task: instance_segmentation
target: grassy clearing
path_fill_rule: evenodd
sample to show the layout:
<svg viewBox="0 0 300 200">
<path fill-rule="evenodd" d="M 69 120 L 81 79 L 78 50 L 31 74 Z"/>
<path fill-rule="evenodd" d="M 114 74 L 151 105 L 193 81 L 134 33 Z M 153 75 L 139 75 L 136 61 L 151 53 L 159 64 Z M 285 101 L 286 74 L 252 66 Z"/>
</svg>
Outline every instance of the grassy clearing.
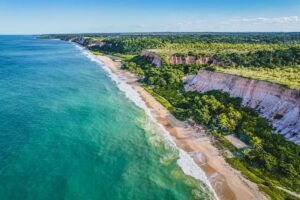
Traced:
<svg viewBox="0 0 300 200">
<path fill-rule="evenodd" d="M 100 55 L 104 55 L 100 52 L 95 50 L 90 50 L 91 53 L 97 56 Z"/>
<path fill-rule="evenodd" d="M 263 174 L 260 178 L 249 170 L 247 168 L 239 159 L 235 158 L 226 158 L 226 162 L 228 163 L 234 168 L 240 171 L 242 174 L 244 176 L 249 180 L 257 184 L 258 184 L 259 189 L 266 194 L 273 200 L 297 200 L 298 198 L 289 194 L 286 192 L 277 188 L 276 189 L 277 182 L 273 180 L 268 179 L 267 177 L 263 177 Z"/>
<path fill-rule="evenodd" d="M 222 72 L 229 74 L 236 75 L 247 78 L 266 81 L 279 84 L 289 88 L 292 89 L 300 90 L 300 66 L 296 67 L 282 68 L 276 68 L 272 69 L 268 68 L 246 68 L 242 67 L 236 68 L 217 68 L 217 71 Z"/>
<path fill-rule="evenodd" d="M 276 49 L 284 49 L 288 48 L 292 46 L 295 47 L 299 47 L 299 45 L 297 44 L 290 45 L 284 44 L 260 44 L 238 43 L 228 43 L 216 42 L 210 43 L 196 42 L 186 42 L 184 43 L 174 43 L 170 44 L 170 43 L 166 44 L 163 48 L 155 49 L 155 51 L 163 55 L 171 55 L 175 53 L 186 53 L 190 52 L 199 53 L 209 53 L 222 52 L 231 53 L 236 52 L 241 53 L 241 52 L 245 53 L 245 52 L 261 50 L 262 51 L 268 51 Z"/>
<path fill-rule="evenodd" d="M 118 57 L 122 59 L 128 60 L 134 57 L 135 56 L 137 55 L 131 54 L 127 54 L 115 53 L 111 55 Z"/>
<path fill-rule="evenodd" d="M 144 89 L 150 94 L 160 103 L 166 108 L 170 111 L 173 111 L 173 106 L 165 99 L 156 93 L 150 88 L 146 86 L 143 86 Z"/>
<path fill-rule="evenodd" d="M 128 60 L 134 57 L 135 56 L 137 56 L 133 54 L 129 54 L 115 53 L 103 51 L 100 51 L 96 49 L 90 49 L 90 52 L 94 54 L 95 55 L 107 55 L 116 57 L 123 60 Z"/>
</svg>

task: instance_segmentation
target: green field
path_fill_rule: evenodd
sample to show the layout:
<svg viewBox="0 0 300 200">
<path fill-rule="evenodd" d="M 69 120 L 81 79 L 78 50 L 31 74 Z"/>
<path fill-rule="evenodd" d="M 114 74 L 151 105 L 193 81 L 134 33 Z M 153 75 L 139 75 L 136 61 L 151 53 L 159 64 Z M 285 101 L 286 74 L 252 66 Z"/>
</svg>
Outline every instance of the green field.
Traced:
<svg viewBox="0 0 300 200">
<path fill-rule="evenodd" d="M 248 68 L 243 67 L 235 68 L 222 68 L 220 67 L 216 68 L 217 71 L 225 73 L 253 79 L 266 81 L 279 84 L 291 89 L 293 89 L 300 90 L 300 66 L 297 67 L 291 68 L 282 68 L 278 67 L 274 68 L 256 68 L 252 67 Z"/>
</svg>

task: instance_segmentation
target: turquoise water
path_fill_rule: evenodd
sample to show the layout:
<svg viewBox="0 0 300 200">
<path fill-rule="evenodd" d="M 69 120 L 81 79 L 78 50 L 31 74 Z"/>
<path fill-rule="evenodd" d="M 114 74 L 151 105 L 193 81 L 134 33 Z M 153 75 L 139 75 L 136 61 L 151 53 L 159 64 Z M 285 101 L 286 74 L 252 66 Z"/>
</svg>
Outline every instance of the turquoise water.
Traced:
<svg viewBox="0 0 300 200">
<path fill-rule="evenodd" d="M 73 44 L 56 40 L 39 40 L 32 36 L 0 36 L 0 199 L 91 199 L 176 199 L 180 200 L 189 199 L 209 199 L 209 194 L 200 182 L 183 174 L 182 170 L 175 164 L 179 156 L 163 143 L 161 133 L 156 130 L 142 110 L 124 96 L 99 65 L 91 61 L 77 48 Z"/>
</svg>

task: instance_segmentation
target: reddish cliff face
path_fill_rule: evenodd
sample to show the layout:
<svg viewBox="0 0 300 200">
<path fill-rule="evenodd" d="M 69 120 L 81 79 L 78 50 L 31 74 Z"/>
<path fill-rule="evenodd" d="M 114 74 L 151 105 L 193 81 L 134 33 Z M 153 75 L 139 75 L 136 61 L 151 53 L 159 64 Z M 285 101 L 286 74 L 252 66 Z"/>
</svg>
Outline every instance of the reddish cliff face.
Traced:
<svg viewBox="0 0 300 200">
<path fill-rule="evenodd" d="M 194 56 L 188 56 L 184 57 L 176 56 L 170 56 L 166 58 L 170 65 L 183 64 L 191 64 L 195 63 L 200 64 L 209 64 L 213 66 L 219 65 L 223 64 L 222 63 L 211 57 L 206 57 L 198 58 Z M 159 55 L 158 55 L 154 52 L 147 50 L 143 50 L 140 55 L 146 57 L 150 58 L 152 62 L 152 64 L 154 64 L 158 67 L 162 66 L 161 65 L 161 59 Z"/>
<path fill-rule="evenodd" d="M 168 59 L 169 63 L 174 65 L 177 64 L 191 64 L 195 63 L 200 64 L 206 64 L 217 65 L 221 64 L 221 63 L 214 59 L 210 57 L 207 57 L 197 58 L 194 56 L 179 57 L 175 56 L 169 56 Z"/>
<path fill-rule="evenodd" d="M 234 97 L 239 97 L 243 98 L 243 105 L 252 107 L 258 110 L 262 117 L 269 119 L 272 124 L 276 129 L 276 131 L 284 135 L 286 139 L 300 145 L 300 100 L 299 91 L 287 89 L 279 85 L 267 82 L 248 79 L 226 74 L 201 70 L 200 70 L 198 74 L 194 76 L 190 76 L 185 79 L 185 90 L 190 91 L 206 92 L 212 90 L 220 90 L 228 93 Z"/>
<path fill-rule="evenodd" d="M 143 50 L 140 55 L 146 57 L 150 58 L 152 62 L 152 64 L 156 65 L 157 67 L 161 67 L 161 58 L 154 52 L 146 50 Z"/>
</svg>

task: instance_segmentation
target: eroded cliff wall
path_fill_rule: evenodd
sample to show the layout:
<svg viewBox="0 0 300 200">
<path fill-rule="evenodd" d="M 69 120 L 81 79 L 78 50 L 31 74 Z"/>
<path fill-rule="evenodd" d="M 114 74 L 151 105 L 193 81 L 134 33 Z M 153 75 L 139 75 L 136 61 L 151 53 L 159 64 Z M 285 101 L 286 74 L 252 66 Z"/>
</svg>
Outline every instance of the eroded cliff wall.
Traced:
<svg viewBox="0 0 300 200">
<path fill-rule="evenodd" d="M 169 56 L 168 58 L 168 62 L 173 65 L 178 64 L 195 64 L 193 63 L 202 64 L 208 64 L 213 66 L 220 65 L 223 63 L 219 62 L 215 59 L 211 57 L 206 57 L 198 58 L 195 56 L 188 56 L 184 57 L 178 56 Z"/>
<path fill-rule="evenodd" d="M 233 97 L 243 97 L 243 105 L 252 107 L 258 110 L 262 116 L 268 119 L 276 129 L 276 131 L 284 135 L 286 139 L 300 145 L 300 96 L 298 91 L 287 89 L 282 86 L 263 81 L 253 80 L 231 75 L 215 72 L 200 70 L 198 74 L 194 76 L 190 76 L 185 79 L 185 90 L 192 91 L 204 92 L 212 90 L 220 90 L 224 92 L 228 92 Z"/>
<path fill-rule="evenodd" d="M 222 63 L 211 57 L 206 57 L 198 58 L 195 56 L 187 56 L 181 57 L 183 56 L 178 56 L 172 55 L 174 56 L 167 56 L 166 58 L 168 63 L 172 65 L 187 64 L 195 64 L 193 63 L 202 64 L 208 64 L 212 66 L 214 66 L 221 65 Z M 158 67 L 160 67 L 162 63 L 161 57 L 156 53 L 152 51 L 148 50 L 143 50 L 140 55 L 146 57 L 150 58 L 151 62 Z"/>
<path fill-rule="evenodd" d="M 154 52 L 146 50 L 143 50 L 140 55 L 144 57 L 147 57 L 151 59 L 152 64 L 156 65 L 157 67 L 161 67 L 162 62 L 160 56 L 158 55 Z"/>
</svg>

